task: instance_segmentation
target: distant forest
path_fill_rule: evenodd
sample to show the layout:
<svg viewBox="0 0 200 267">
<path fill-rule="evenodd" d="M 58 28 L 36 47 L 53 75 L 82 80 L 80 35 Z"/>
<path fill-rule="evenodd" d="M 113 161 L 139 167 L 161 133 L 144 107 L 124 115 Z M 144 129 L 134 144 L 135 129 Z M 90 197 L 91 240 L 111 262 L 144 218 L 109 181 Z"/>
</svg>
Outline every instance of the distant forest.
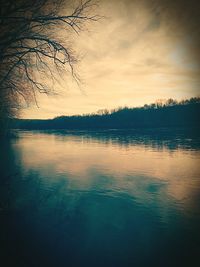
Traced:
<svg viewBox="0 0 200 267">
<path fill-rule="evenodd" d="M 194 128 L 199 127 L 200 103 L 200 96 L 186 100 L 178 101 L 173 99 L 163 100 L 159 100 L 152 104 L 132 108 L 126 107 L 109 110 L 106 109 L 90 114 L 67 116 L 62 116 L 51 119 L 42 120 L 36 119 L 11 119 L 10 127 L 15 129 L 38 130 L 61 129 L 76 130 L 115 129 L 123 129 L 146 128 L 150 128 L 167 127 L 171 128 L 180 127 Z"/>
</svg>

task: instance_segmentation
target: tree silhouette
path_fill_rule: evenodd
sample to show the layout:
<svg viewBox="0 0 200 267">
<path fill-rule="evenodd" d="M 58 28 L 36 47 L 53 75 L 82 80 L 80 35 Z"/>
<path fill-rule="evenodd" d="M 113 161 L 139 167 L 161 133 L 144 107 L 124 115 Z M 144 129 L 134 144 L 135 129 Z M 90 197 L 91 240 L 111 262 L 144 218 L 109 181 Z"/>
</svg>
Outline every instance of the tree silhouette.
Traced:
<svg viewBox="0 0 200 267">
<path fill-rule="evenodd" d="M 64 116 L 55 117 L 54 119 L 40 120 L 28 120 L 24 119 L 20 120 L 16 119 L 12 120 L 11 125 L 12 128 L 19 129 L 41 130 L 50 129 L 88 130 L 107 129 L 124 129 L 128 130 L 141 128 L 145 129 L 150 128 L 173 128 L 195 129 L 195 133 L 199 133 L 200 97 L 195 97 L 193 98 L 179 101 L 172 99 L 155 101 L 156 103 L 146 104 L 142 107 L 137 107 L 133 108 L 127 107 L 110 110 L 105 109 L 97 111 L 96 113 L 82 115 Z M 156 105 L 158 103 L 165 103 L 161 105 Z"/>
<path fill-rule="evenodd" d="M 64 37 L 70 36 L 71 32 L 79 33 L 85 23 L 89 21 L 95 21 L 100 18 L 93 14 L 94 2 L 90 0 L 80 1 L 56 0 L 2 0 L 0 11 L 0 109 L 0 120 L 2 121 L 6 117 L 10 117 L 26 102 L 35 101 L 37 104 L 36 93 L 38 92 L 47 94 L 51 92 L 52 88 L 47 81 L 51 78 L 52 82 L 56 79 L 54 74 L 55 70 L 59 72 L 64 69 L 72 74 L 75 79 L 78 79 L 74 71 L 74 65 L 77 61 L 77 57 L 69 43 L 63 40 L 58 33 L 69 33 Z"/>
</svg>

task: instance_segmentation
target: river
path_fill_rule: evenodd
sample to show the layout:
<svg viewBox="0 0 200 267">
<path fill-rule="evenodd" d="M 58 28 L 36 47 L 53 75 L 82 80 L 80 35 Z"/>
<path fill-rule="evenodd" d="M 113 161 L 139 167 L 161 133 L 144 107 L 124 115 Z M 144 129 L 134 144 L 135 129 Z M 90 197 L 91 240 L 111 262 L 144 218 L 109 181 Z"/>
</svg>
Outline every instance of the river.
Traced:
<svg viewBox="0 0 200 267">
<path fill-rule="evenodd" d="M 200 206 L 200 141 L 198 135 L 190 132 L 162 130 L 154 130 L 82 132 L 52 131 L 17 131 L 12 139 L 4 147 L 1 159 L 2 176 L 0 206 L 2 257 L 5 262 L 2 266 L 39 267 L 76 267 L 83 266 L 100 267 L 183 266 L 196 266 L 200 251 Z"/>
</svg>

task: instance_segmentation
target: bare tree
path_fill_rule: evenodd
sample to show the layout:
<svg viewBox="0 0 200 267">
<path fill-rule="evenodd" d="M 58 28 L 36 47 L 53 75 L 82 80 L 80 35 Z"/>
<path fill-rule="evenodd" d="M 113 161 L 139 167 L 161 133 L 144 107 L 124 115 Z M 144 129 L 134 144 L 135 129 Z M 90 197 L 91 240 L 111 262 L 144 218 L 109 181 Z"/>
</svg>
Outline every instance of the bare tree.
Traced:
<svg viewBox="0 0 200 267">
<path fill-rule="evenodd" d="M 57 0 L 1 0 L 0 17 L 0 109 L 0 119 L 6 116 L 12 116 L 14 111 L 20 108 L 23 103 L 28 103 L 33 100 L 37 104 L 36 93 L 38 92 L 48 94 L 52 89 L 46 81 L 49 75 L 53 81 L 54 77 L 54 71 L 64 69 L 72 74 L 75 79 L 77 79 L 74 69 L 74 65 L 78 60 L 72 48 L 67 42 L 62 40 L 56 33 L 63 31 L 79 33 L 85 23 L 91 21 L 95 21 L 100 18 L 93 14 L 94 2 L 91 0 L 79 1 Z"/>
</svg>

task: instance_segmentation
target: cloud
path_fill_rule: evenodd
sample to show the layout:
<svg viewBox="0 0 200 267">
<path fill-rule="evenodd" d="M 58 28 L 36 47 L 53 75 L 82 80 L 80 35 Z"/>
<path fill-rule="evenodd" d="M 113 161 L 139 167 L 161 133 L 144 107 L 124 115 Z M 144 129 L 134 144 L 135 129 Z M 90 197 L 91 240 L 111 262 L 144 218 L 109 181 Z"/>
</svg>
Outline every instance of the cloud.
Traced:
<svg viewBox="0 0 200 267">
<path fill-rule="evenodd" d="M 199 28 L 200 16 L 197 1 L 173 0 L 130 0 L 117 0 L 113 1 L 101 0 L 99 12 L 108 17 L 95 25 L 91 25 L 89 32 L 83 32 L 76 40 L 76 48 L 82 56 L 82 61 L 79 66 L 79 70 L 83 82 L 79 88 L 76 84 L 71 82 L 68 77 L 63 77 L 61 84 L 63 89 L 58 89 L 61 96 L 48 98 L 44 96 L 39 96 L 40 110 L 32 107 L 23 112 L 23 117 L 30 118 L 47 118 L 65 114 L 78 114 L 92 112 L 102 108 L 112 108 L 123 105 L 134 106 L 140 105 L 154 101 L 158 98 L 169 98 L 173 97 L 179 99 L 199 95 L 200 77 L 200 55 L 199 51 L 200 39 L 200 32 Z"/>
</svg>

